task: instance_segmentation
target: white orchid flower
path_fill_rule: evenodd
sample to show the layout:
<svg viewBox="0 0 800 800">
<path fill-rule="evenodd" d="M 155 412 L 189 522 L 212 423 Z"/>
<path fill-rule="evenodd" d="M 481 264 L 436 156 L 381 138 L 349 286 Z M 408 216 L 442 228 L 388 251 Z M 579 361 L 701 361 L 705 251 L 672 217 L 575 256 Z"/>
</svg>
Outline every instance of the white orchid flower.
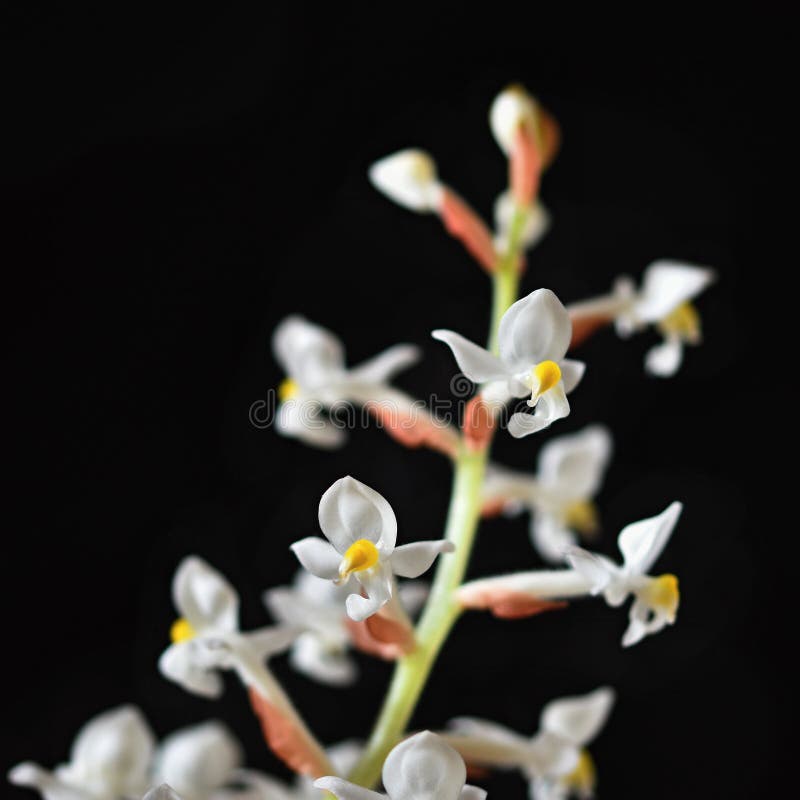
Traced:
<svg viewBox="0 0 800 800">
<path fill-rule="evenodd" d="M 541 430 L 556 420 L 568 416 L 570 409 L 566 395 L 578 384 L 586 367 L 582 362 L 565 359 L 571 337 L 571 324 L 568 314 L 553 292 L 547 289 L 539 289 L 513 304 L 504 314 L 499 327 L 499 357 L 450 330 L 435 330 L 432 335 L 450 347 L 461 371 L 471 380 L 477 383 L 492 382 L 484 390 L 485 396 L 495 401 L 530 395 L 528 405 L 536 410 L 534 414 L 514 413 L 507 428 L 514 438 L 520 438 Z"/>
<path fill-rule="evenodd" d="M 328 776 L 319 779 L 313 784 L 319 789 L 326 790 L 341 800 L 414 800 L 484 800 L 486 793 L 477 787 L 466 785 L 466 768 L 462 757 L 438 736 L 428 731 L 424 731 L 406 739 L 392 749 L 383 765 L 382 778 L 385 794 L 363 788 L 338 777 Z"/>
<path fill-rule="evenodd" d="M 352 592 L 346 599 L 346 612 L 353 621 L 362 621 L 374 614 L 395 596 L 395 576 L 415 578 L 426 572 L 439 554 L 453 552 L 453 544 L 445 540 L 421 541 L 396 547 L 397 521 L 391 506 L 379 493 L 348 475 L 336 482 L 324 493 L 319 506 L 319 524 L 328 542 L 318 537 L 307 537 L 293 544 L 291 548 L 304 568 L 316 576 L 343 584 L 354 578 L 366 596 Z"/>
<path fill-rule="evenodd" d="M 662 378 L 675 374 L 682 362 L 684 346 L 701 344 L 700 316 L 692 301 L 715 280 L 715 272 L 709 268 L 668 260 L 658 260 L 649 265 L 644 271 L 641 288 L 637 291 L 631 278 L 625 276 L 617 280 L 612 294 L 570 305 L 568 310 L 574 322 L 595 318 L 613 320 L 619 335 L 626 337 L 653 324 L 665 340 L 648 352 L 645 361 L 646 371 Z"/>
<path fill-rule="evenodd" d="M 546 704 L 540 716 L 539 731 L 531 739 L 496 723 L 472 718 L 460 718 L 453 720 L 443 738 L 461 754 L 468 763 L 482 766 L 520 769 L 531 782 L 531 800 L 560 800 L 574 793 L 582 797 L 592 797 L 595 783 L 595 768 L 586 747 L 599 733 L 605 724 L 614 702 L 615 694 L 610 687 L 602 687 L 586 695 L 559 699 Z"/>
<path fill-rule="evenodd" d="M 176 572 L 172 588 L 174 603 L 181 615 L 171 628 L 172 643 L 159 658 L 159 670 L 168 678 L 192 693 L 211 698 L 219 697 L 224 689 L 220 670 L 235 669 L 248 685 L 268 673 L 263 661 L 270 656 L 286 649 L 296 638 L 299 630 L 283 626 L 268 627 L 248 633 L 240 633 L 238 625 L 239 598 L 232 586 L 212 567 L 195 555 L 183 559 Z"/>
<path fill-rule="evenodd" d="M 45 800 L 115 800 L 120 797 L 141 795 L 148 786 L 148 774 L 155 745 L 155 739 L 142 713 L 134 706 L 125 705 L 102 713 L 89 721 L 79 731 L 72 745 L 69 762 L 50 771 L 32 762 L 25 762 L 13 767 L 8 776 L 11 783 L 36 789 Z"/>
<path fill-rule="evenodd" d="M 278 387 L 279 405 L 276 418 L 277 430 L 284 435 L 297 438 L 311 445 L 324 448 L 338 447 L 345 441 L 346 433 L 324 415 L 324 411 L 344 402 L 362 403 L 384 399 L 389 388 L 388 381 L 393 375 L 415 363 L 421 354 L 418 348 L 407 344 L 391 347 L 360 365 L 349 369 L 345 365 L 344 347 L 339 339 L 329 331 L 296 315 L 283 319 L 273 334 L 273 352 L 288 376 Z M 401 393 L 394 391 L 391 395 L 392 400 L 404 399 L 410 403 Z"/>
<path fill-rule="evenodd" d="M 577 433 L 559 437 L 547 443 L 539 453 L 537 474 L 531 475 L 493 466 L 488 469 L 483 489 L 484 504 L 502 504 L 504 512 L 512 514 L 526 510 L 531 512 L 530 534 L 533 545 L 543 558 L 554 563 L 563 563 L 564 550 L 578 542 L 574 531 L 589 537 L 598 530 L 598 520 L 593 498 L 599 490 L 611 454 L 612 444 L 610 432 L 604 426 L 592 425 Z"/>
<path fill-rule="evenodd" d="M 570 548 L 566 554 L 567 562 L 589 582 L 592 595 L 602 594 L 609 605 L 617 607 L 631 594 L 634 598 L 629 617 L 629 625 L 622 639 L 623 646 L 627 647 L 675 622 L 679 603 L 678 581 L 675 575 L 665 574 L 655 577 L 647 575 L 666 545 L 682 511 L 682 503 L 674 502 L 659 515 L 628 525 L 619 533 L 618 546 L 624 559 L 621 567 L 602 555 L 594 554 L 577 547 Z"/>
<path fill-rule="evenodd" d="M 436 164 L 431 156 L 424 151 L 416 149 L 405 149 L 377 161 L 370 167 L 368 175 L 371 182 L 377 189 L 399 205 L 419 213 L 433 213 L 438 211 L 442 203 L 444 188 L 437 176 Z"/>
</svg>

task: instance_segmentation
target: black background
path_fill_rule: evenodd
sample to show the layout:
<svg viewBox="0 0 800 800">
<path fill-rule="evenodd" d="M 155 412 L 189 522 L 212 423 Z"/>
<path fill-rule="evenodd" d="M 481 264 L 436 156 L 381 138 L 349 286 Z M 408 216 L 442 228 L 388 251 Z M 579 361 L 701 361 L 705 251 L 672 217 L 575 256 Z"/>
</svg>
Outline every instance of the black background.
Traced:
<svg viewBox="0 0 800 800">
<path fill-rule="evenodd" d="M 447 396 L 453 365 L 446 348 L 429 340 L 430 329 L 449 326 L 479 341 L 488 323 L 488 280 L 433 219 L 414 216 L 377 196 L 364 177 L 371 160 L 412 144 L 435 153 L 442 177 L 486 214 L 504 182 L 504 162 L 487 128 L 491 97 L 510 80 L 523 81 L 561 121 L 564 147 L 545 180 L 543 195 L 556 224 L 531 259 L 524 290 L 548 286 L 567 302 L 605 291 L 618 273 L 638 274 L 655 257 L 672 257 L 715 266 L 721 281 L 700 300 L 706 339 L 669 382 L 645 377 L 641 360 L 654 335 L 623 342 L 606 331 L 577 352 L 590 366 L 569 418 L 538 438 L 498 441 L 497 456 L 503 462 L 531 470 L 540 442 L 598 420 L 613 428 L 617 451 L 600 500 L 609 554 L 619 527 L 681 498 L 687 508 L 659 568 L 681 576 L 682 604 L 678 625 L 627 651 L 619 646 L 626 614 L 588 600 L 560 613 L 511 624 L 480 615 L 461 620 L 435 670 L 413 724 L 436 728 L 456 714 L 482 715 L 532 733 L 545 701 L 611 683 L 620 693 L 610 724 L 594 746 L 602 797 L 754 797 L 775 789 L 786 764 L 777 725 L 779 691 L 772 615 L 778 592 L 762 567 L 775 555 L 758 530 L 748 529 L 747 432 L 741 430 L 742 372 L 750 341 L 741 321 L 755 259 L 775 140 L 768 122 L 777 68 L 753 50 L 781 48 L 763 32 L 697 28 L 696 20 L 610 20 L 611 36 L 580 15 L 554 24 L 499 8 L 466 26 L 461 12 L 397 10 L 385 21 L 354 10 L 326 14 L 276 12 L 260 17 L 221 11 L 171 17 L 71 10 L 62 16 L 25 12 L 12 19 L 5 56 L 9 246 L 7 400 L 8 463 L 13 474 L 3 561 L 5 687 L 3 768 L 28 757 L 49 765 L 65 758 L 73 733 L 91 714 L 127 700 L 141 705 L 159 734 L 214 715 L 226 720 L 245 744 L 251 766 L 283 772 L 263 746 L 241 690 L 232 681 L 221 703 L 194 698 L 159 677 L 155 665 L 171 624 L 170 577 L 181 556 L 199 552 L 226 574 L 241 592 L 244 628 L 266 623 L 260 591 L 290 579 L 296 567 L 287 545 L 316 531 L 317 498 L 333 480 L 350 472 L 384 493 L 398 513 L 401 541 L 438 536 L 447 506 L 449 467 L 435 454 L 402 450 L 376 430 L 357 431 L 341 452 L 319 453 L 249 424 L 247 408 L 283 379 L 269 351 L 270 332 L 283 316 L 296 310 L 340 333 L 352 364 L 399 340 L 423 345 L 426 359 L 397 382 L 414 394 Z M 324 742 L 365 735 L 389 675 L 388 665 L 364 660 L 360 686 L 346 691 L 323 688 L 295 674 L 278 657 L 274 666 Z M 521 519 L 486 522 L 471 563 L 473 575 L 538 564 Z M 523 797 L 523 780 L 508 774 L 490 782 L 490 796 Z"/>
</svg>

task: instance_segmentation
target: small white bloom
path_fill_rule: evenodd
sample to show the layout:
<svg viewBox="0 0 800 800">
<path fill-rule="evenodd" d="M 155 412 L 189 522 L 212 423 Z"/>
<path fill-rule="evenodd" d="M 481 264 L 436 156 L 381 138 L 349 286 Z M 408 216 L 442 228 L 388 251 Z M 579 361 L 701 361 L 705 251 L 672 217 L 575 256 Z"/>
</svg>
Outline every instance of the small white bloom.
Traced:
<svg viewBox="0 0 800 800">
<path fill-rule="evenodd" d="M 495 247 L 498 252 L 506 252 L 509 246 L 510 231 L 515 214 L 521 210 L 526 214 L 518 246 L 523 250 L 532 248 L 544 237 L 551 227 L 551 215 L 540 200 L 530 207 L 525 209 L 520 209 L 511 192 L 507 191 L 498 196 L 495 202 L 494 211 L 496 232 Z"/>
<path fill-rule="evenodd" d="M 174 603 L 181 616 L 173 625 L 171 631 L 172 643 L 159 659 L 159 668 L 164 675 L 192 693 L 212 698 L 220 696 L 223 690 L 223 682 L 219 670 L 235 669 L 244 677 L 256 662 L 262 663 L 266 658 L 287 648 L 297 636 L 298 630 L 284 626 L 269 627 L 246 633 L 240 632 L 238 626 L 239 598 L 232 586 L 215 570 L 203 560 L 191 555 L 183 560 L 176 571 L 172 587 Z"/>
<path fill-rule="evenodd" d="M 36 789 L 47 800 L 114 800 L 122 796 L 140 796 L 148 786 L 148 773 L 155 745 L 154 737 L 142 713 L 135 707 L 126 705 L 105 712 L 93 718 L 80 729 L 72 745 L 69 762 L 57 767 L 51 772 L 31 762 L 25 762 L 14 767 L 8 776 L 11 783 Z"/>
<path fill-rule="evenodd" d="M 328 542 L 318 537 L 307 537 L 293 544 L 291 548 L 304 568 L 318 577 L 343 583 L 355 578 L 365 595 L 352 593 L 346 599 L 346 612 L 352 620 L 361 621 L 375 613 L 393 597 L 395 576 L 415 578 L 426 571 L 440 553 L 452 552 L 453 544 L 444 540 L 416 542 L 396 548 L 397 522 L 391 506 L 379 493 L 348 475 L 335 483 L 324 493 L 319 506 L 319 524 Z"/>
<path fill-rule="evenodd" d="M 493 382 L 487 388 L 493 400 L 530 395 L 528 405 L 536 410 L 536 414 L 514 413 L 509 422 L 509 432 L 517 439 L 541 430 L 556 420 L 568 416 L 570 409 L 566 395 L 579 383 L 585 368 L 584 363 L 564 358 L 571 340 L 571 325 L 568 313 L 553 292 L 547 289 L 539 289 L 513 304 L 504 315 L 499 326 L 499 357 L 450 330 L 435 330 L 432 335 L 450 347 L 462 372 L 475 383 Z"/>
<path fill-rule="evenodd" d="M 491 130 L 495 139 L 502 150 L 506 155 L 510 155 L 513 149 L 516 135 L 520 127 L 525 127 L 535 131 L 537 127 L 537 114 L 536 101 L 520 86 L 510 86 L 498 94 L 492 103 L 489 116 Z"/>
<path fill-rule="evenodd" d="M 593 500 L 600 487 L 611 453 L 612 444 L 610 432 L 604 426 L 592 425 L 575 434 L 561 436 L 547 443 L 540 452 L 536 476 L 492 466 L 487 472 L 483 490 L 484 502 L 504 502 L 505 513 L 517 513 L 524 510 L 531 511 L 530 535 L 533 545 L 544 559 L 557 563 L 563 562 L 565 548 L 578 543 L 573 530 L 588 536 L 597 530 L 597 515 Z"/>
<path fill-rule="evenodd" d="M 438 211 L 442 200 L 443 188 L 437 177 L 435 161 L 425 151 L 414 149 L 406 149 L 386 157 L 374 163 L 369 170 L 369 178 L 374 187 L 398 204 L 410 210 L 422 213 L 429 213 Z"/>
<path fill-rule="evenodd" d="M 348 402 L 364 403 L 370 400 L 379 400 L 384 396 L 389 379 L 399 371 L 415 363 L 419 358 L 419 349 L 411 345 L 397 345 L 386 350 L 357 367 L 346 369 L 343 345 L 336 335 L 296 314 L 283 320 L 274 331 L 272 344 L 275 357 L 288 375 L 278 388 L 279 405 L 276 418 L 277 430 L 284 435 L 297 438 L 313 446 L 331 448 L 340 446 L 346 438 L 345 432 L 330 421 L 323 413 L 339 403 Z"/>
<path fill-rule="evenodd" d="M 546 705 L 541 714 L 538 734 L 529 739 L 497 723 L 471 718 L 459 718 L 451 722 L 450 731 L 443 736 L 469 763 L 494 767 L 521 769 L 531 782 L 531 800 L 551 800 L 565 798 L 574 793 L 581 797 L 592 797 L 595 781 L 595 771 L 591 757 L 585 748 L 598 734 L 605 724 L 614 702 L 615 692 L 607 687 L 602 687 L 586 695 L 555 700 Z"/>
<path fill-rule="evenodd" d="M 678 579 L 670 573 L 652 577 L 648 573 L 665 547 L 682 511 L 682 503 L 674 502 L 660 515 L 627 525 L 618 536 L 618 546 L 623 557 L 623 564 L 619 566 L 604 556 L 591 553 L 577 547 L 569 548 L 566 557 L 571 566 L 589 582 L 591 594 L 602 594 L 609 605 L 617 607 L 631 594 L 634 598 L 629 617 L 629 625 L 622 639 L 623 646 L 629 646 L 675 622 L 679 601 Z"/>
<path fill-rule="evenodd" d="M 477 787 L 466 785 L 466 768 L 461 756 L 438 736 L 428 731 L 423 731 L 405 740 L 393 748 L 385 760 L 382 773 L 382 779 L 386 794 L 369 790 L 337 777 L 329 776 L 318 779 L 314 784 L 319 789 L 326 790 L 341 800 L 414 800 L 484 800 L 486 793 Z"/>
</svg>

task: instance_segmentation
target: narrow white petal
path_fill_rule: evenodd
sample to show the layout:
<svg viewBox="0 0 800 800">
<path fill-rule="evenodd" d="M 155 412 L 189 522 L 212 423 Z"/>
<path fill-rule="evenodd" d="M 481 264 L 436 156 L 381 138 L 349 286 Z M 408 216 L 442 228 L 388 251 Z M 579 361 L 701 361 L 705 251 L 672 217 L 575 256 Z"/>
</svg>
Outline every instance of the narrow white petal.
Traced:
<svg viewBox="0 0 800 800">
<path fill-rule="evenodd" d="M 173 599 L 176 607 L 197 631 L 208 629 L 229 632 L 237 631 L 238 625 L 238 607 L 239 601 L 237 593 L 223 576 L 202 559 L 196 556 L 189 556 L 182 561 L 175 574 L 172 587 Z"/>
<path fill-rule="evenodd" d="M 366 539 L 374 543 L 382 554 L 389 555 L 394 548 L 397 530 L 397 521 L 391 506 L 379 493 L 352 477 L 347 476 L 335 482 L 324 494 L 319 504 L 319 523 L 323 532 L 339 553 L 343 554 L 351 544 L 360 539 Z"/>
<path fill-rule="evenodd" d="M 509 420 L 508 427 L 508 432 L 515 438 L 523 438 L 544 429 L 549 424 L 543 415 L 538 415 L 522 412 L 518 412 L 513 414 Z"/>
<path fill-rule="evenodd" d="M 582 379 L 586 369 L 586 364 L 581 361 L 570 359 L 563 359 L 560 363 L 561 375 L 565 393 L 569 393 L 573 391 Z"/>
<path fill-rule="evenodd" d="M 545 561 L 557 564 L 563 563 L 566 551 L 577 543 L 577 536 L 554 515 L 544 512 L 534 512 L 531 517 L 530 533 L 533 546 Z"/>
<path fill-rule="evenodd" d="M 680 502 L 673 502 L 659 515 L 630 524 L 621 531 L 618 538 L 618 546 L 623 556 L 626 572 L 631 575 L 643 575 L 648 573 L 665 547 L 680 516 L 683 507 Z"/>
<path fill-rule="evenodd" d="M 583 747 L 593 740 L 604 726 L 615 700 L 615 691 L 609 687 L 602 687 L 586 695 L 558 699 L 547 704 L 543 710 L 540 721 L 540 728 L 563 738 L 578 747 Z"/>
<path fill-rule="evenodd" d="M 442 188 L 437 178 L 435 162 L 424 150 L 407 149 L 388 156 L 374 163 L 369 170 L 369 178 L 374 187 L 398 204 L 408 209 L 421 213 L 432 212 L 438 209 L 442 196 Z"/>
<path fill-rule="evenodd" d="M 243 639 L 249 646 L 257 658 L 261 661 L 286 650 L 297 638 L 301 630 L 299 626 L 275 625 L 255 630 L 243 635 Z"/>
<path fill-rule="evenodd" d="M 511 746 L 515 748 L 527 746 L 528 739 L 508 727 L 492 721 L 473 717 L 458 717 L 451 720 L 448 724 L 448 731 L 463 736 L 490 741 Z"/>
<path fill-rule="evenodd" d="M 566 550 L 565 557 L 570 566 L 586 578 L 590 585 L 591 594 L 596 595 L 602 592 L 609 584 L 614 576 L 605 561 L 598 556 L 579 547 L 573 547 Z"/>
<path fill-rule="evenodd" d="M 466 768 L 460 755 L 439 737 L 428 731 L 424 731 L 405 740 L 396 746 L 387 757 L 383 769 L 383 783 L 391 800 L 458 800 L 466 780 Z"/>
<path fill-rule="evenodd" d="M 341 800 L 387 800 L 387 796 L 383 794 L 367 789 L 337 777 L 330 776 L 317 779 L 313 785 L 317 788 L 329 792 Z"/>
<path fill-rule="evenodd" d="M 444 540 L 420 541 L 397 547 L 391 557 L 391 563 L 394 573 L 399 576 L 409 578 L 417 578 L 429 569 L 439 554 L 453 552 L 455 548 L 451 542 Z"/>
<path fill-rule="evenodd" d="M 386 382 L 397 373 L 409 367 L 418 362 L 421 356 L 421 349 L 411 344 L 402 344 L 391 347 L 363 363 L 349 370 L 347 376 L 348 381 L 367 384 L 381 384 Z"/>
<path fill-rule="evenodd" d="M 660 344 L 653 346 L 647 353 L 645 359 L 645 368 L 648 373 L 655 376 L 664 378 L 671 377 L 678 371 L 683 359 L 684 345 L 680 338 L 676 336 L 669 336 Z"/>
<path fill-rule="evenodd" d="M 337 578 L 341 556 L 330 543 L 316 536 L 310 536 L 293 543 L 291 549 L 303 567 L 318 578 L 333 580 Z"/>
<path fill-rule="evenodd" d="M 159 669 L 164 676 L 180 685 L 187 691 L 208 698 L 217 698 L 222 695 L 224 684 L 220 675 L 196 657 L 197 649 L 195 641 L 191 640 L 171 645 L 163 652 L 158 663 Z"/>
<path fill-rule="evenodd" d="M 447 344 L 452 351 L 461 372 L 474 382 L 479 383 L 494 380 L 507 379 L 510 374 L 508 367 L 499 359 L 488 351 L 470 341 L 456 332 L 443 329 L 437 329 L 432 332 L 432 337 Z"/>
<path fill-rule="evenodd" d="M 648 266 L 644 273 L 642 286 L 635 309 L 636 317 L 645 322 L 654 322 L 660 320 L 681 304 L 692 299 L 705 289 L 715 278 L 714 271 L 706 267 L 666 260 L 659 260 Z"/>
</svg>

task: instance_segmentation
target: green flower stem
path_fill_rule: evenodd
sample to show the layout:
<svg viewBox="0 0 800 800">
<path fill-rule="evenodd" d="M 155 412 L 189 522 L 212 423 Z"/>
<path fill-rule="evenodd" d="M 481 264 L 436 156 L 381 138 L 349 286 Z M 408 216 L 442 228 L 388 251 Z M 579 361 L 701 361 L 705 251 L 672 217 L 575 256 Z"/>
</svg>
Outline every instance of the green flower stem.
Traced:
<svg viewBox="0 0 800 800">
<path fill-rule="evenodd" d="M 480 516 L 480 497 L 489 450 L 471 451 L 463 445 L 454 461 L 455 471 L 444 537 L 455 545 L 455 553 L 441 556 L 426 606 L 416 630 L 416 647 L 412 653 L 398 660 L 392 681 L 362 758 L 349 776 L 353 783 L 370 788 L 378 782 L 384 761 L 389 752 L 403 736 L 440 650 L 461 611 L 453 595 L 464 579 Z M 493 296 L 490 346 L 496 353 L 499 322 L 506 310 L 516 299 L 519 281 L 518 262 L 520 243 L 525 220 L 524 210 L 517 209 L 511 224 L 508 249 L 499 259 L 497 269 L 493 276 Z"/>
</svg>

